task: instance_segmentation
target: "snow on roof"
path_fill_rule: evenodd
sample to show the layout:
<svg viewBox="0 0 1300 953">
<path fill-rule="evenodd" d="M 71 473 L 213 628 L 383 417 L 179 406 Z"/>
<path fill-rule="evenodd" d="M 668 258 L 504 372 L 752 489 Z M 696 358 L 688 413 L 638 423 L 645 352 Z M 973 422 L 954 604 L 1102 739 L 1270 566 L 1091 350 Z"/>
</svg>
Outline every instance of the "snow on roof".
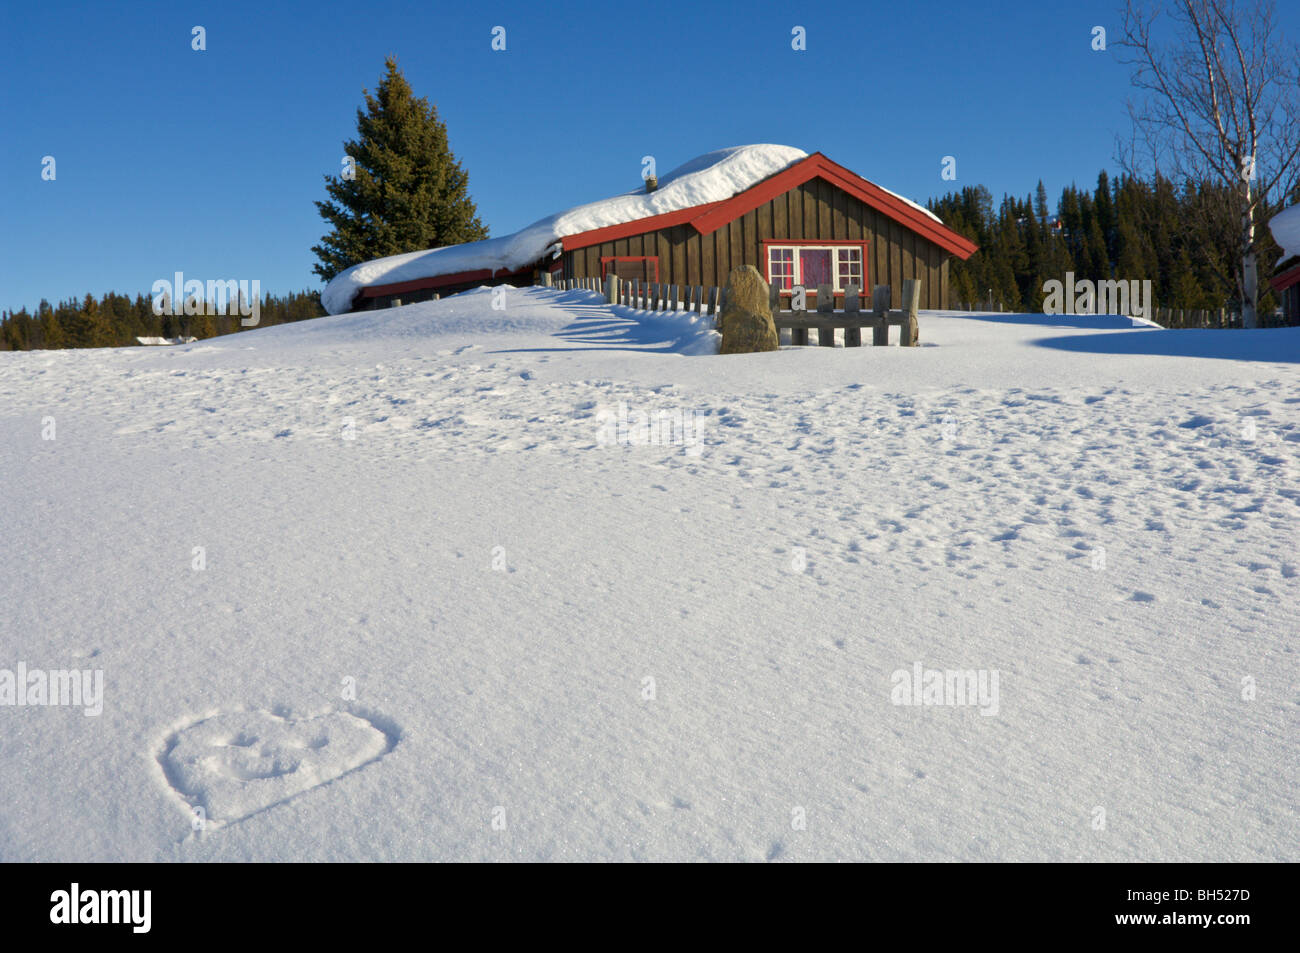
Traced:
<svg viewBox="0 0 1300 953">
<path fill-rule="evenodd" d="M 808 156 L 797 148 L 772 143 L 725 148 L 692 159 L 661 178 L 657 190 L 648 194 L 643 188 L 557 213 L 507 236 L 371 260 L 348 268 L 330 281 L 321 296 L 325 310 L 334 315 L 348 310 L 357 291 L 366 286 L 401 282 L 471 271 L 523 268 L 543 258 L 556 242 L 565 237 L 731 198 Z M 888 192 L 941 224 L 941 220 L 923 206 Z"/>
<path fill-rule="evenodd" d="M 1300 255 L 1300 204 L 1293 204 L 1279 213 L 1270 220 L 1269 225 L 1272 234 L 1283 250 L 1280 261 L 1284 261 L 1296 255 Z"/>
<path fill-rule="evenodd" d="M 689 161 L 661 178 L 657 191 L 646 193 L 644 188 L 554 214 L 507 236 L 382 258 L 355 265 L 333 278 L 322 293 L 322 305 L 332 314 L 347 311 L 358 289 L 376 283 L 392 283 L 486 269 L 520 269 L 542 258 L 559 238 L 730 198 L 807 156 L 802 150 L 780 145 L 750 145 L 714 151 Z"/>
</svg>

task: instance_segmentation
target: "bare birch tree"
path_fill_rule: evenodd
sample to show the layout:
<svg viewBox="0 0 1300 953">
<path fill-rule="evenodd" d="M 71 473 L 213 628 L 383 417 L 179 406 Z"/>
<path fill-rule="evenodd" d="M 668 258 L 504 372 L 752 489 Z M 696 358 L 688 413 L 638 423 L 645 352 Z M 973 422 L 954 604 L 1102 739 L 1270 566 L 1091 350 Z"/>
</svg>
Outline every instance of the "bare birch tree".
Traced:
<svg viewBox="0 0 1300 953">
<path fill-rule="evenodd" d="M 1235 278 L 1245 327 L 1256 327 L 1259 295 L 1257 228 L 1300 184 L 1300 49 L 1280 37 L 1272 0 L 1171 0 L 1167 14 L 1160 4 L 1127 0 L 1120 60 L 1133 68 L 1132 84 L 1140 95 L 1128 104 L 1135 137 L 1124 164 L 1133 172 L 1143 159 L 1166 175 L 1199 186 L 1213 186 L 1229 198 L 1218 226 L 1232 235 Z"/>
</svg>

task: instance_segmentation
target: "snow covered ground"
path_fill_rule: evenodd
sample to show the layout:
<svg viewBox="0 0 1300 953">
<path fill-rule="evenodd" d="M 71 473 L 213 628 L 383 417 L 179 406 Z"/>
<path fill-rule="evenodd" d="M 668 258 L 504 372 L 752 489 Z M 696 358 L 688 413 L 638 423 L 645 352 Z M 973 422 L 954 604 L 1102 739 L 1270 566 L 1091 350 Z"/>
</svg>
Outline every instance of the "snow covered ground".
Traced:
<svg viewBox="0 0 1300 953">
<path fill-rule="evenodd" d="M 374 313 L 338 316 L 174 348 L 0 354 L 0 669 L 103 671 L 102 714 L 32 703 L 0 705 L 0 860 L 687 859 L 750 860 L 1297 860 L 1297 629 L 1300 624 L 1300 330 L 1159 331 L 1114 318 L 922 313 L 920 348 L 801 349 L 716 358 L 716 335 L 688 317 L 640 317 L 588 293 L 522 289 L 493 311 L 490 290 Z M 895 704 L 915 667 L 974 671 L 997 695 L 978 705 Z M 674 426 L 648 435 L 632 424 L 648 417 Z"/>
</svg>

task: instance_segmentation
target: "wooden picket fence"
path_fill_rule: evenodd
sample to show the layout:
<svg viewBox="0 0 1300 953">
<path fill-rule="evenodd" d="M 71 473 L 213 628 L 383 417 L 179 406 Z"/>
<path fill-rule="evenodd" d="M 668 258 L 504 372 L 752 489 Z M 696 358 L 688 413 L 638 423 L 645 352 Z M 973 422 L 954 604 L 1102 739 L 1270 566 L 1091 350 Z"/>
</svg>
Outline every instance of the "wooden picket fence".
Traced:
<svg viewBox="0 0 1300 953">
<path fill-rule="evenodd" d="M 904 309 L 890 309 L 891 288 L 885 284 L 873 288 L 871 311 L 861 310 L 859 286 L 852 284 L 845 289 L 843 309 L 835 311 L 835 296 L 829 284 L 805 293 L 805 302 L 816 302 L 815 310 L 782 310 L 781 292 L 775 285 L 770 287 L 770 302 L 777 331 L 789 330 L 791 344 L 803 347 L 809 345 L 809 331 L 816 331 L 818 346 L 834 347 L 837 331 L 843 331 L 844 347 L 862 347 L 862 329 L 872 329 L 872 346 L 888 345 L 890 325 L 899 325 L 901 346 L 917 346 L 919 335 L 917 317 L 920 289 L 920 281 L 909 279 L 903 285 Z M 541 284 L 561 290 L 586 290 L 604 294 L 607 302 L 646 311 L 689 312 L 717 317 L 725 304 L 726 288 L 656 283 L 622 279 L 607 274 L 603 287 L 599 278 L 558 279 L 544 273 Z"/>
<path fill-rule="evenodd" d="M 861 310 L 859 287 L 854 283 L 845 288 L 843 310 L 836 312 L 833 288 L 826 284 L 820 285 L 815 293 L 808 293 L 807 297 L 816 301 L 816 311 L 802 310 L 780 311 L 779 291 L 774 286 L 771 290 L 771 301 L 777 330 L 790 329 L 792 345 L 808 346 L 810 330 L 816 330 L 818 346 L 834 347 L 836 331 L 843 330 L 844 347 L 862 347 L 862 331 L 867 328 L 872 329 L 872 346 L 887 346 L 889 342 L 889 326 L 900 326 L 900 346 L 917 346 L 919 339 L 918 317 L 920 281 L 906 278 L 903 283 L 903 309 L 890 309 L 891 289 L 889 285 L 878 285 L 873 288 L 871 311 Z"/>
<path fill-rule="evenodd" d="M 553 279 L 543 276 L 542 284 L 562 290 L 586 290 L 605 293 L 607 303 L 616 303 L 639 310 L 658 311 L 687 311 L 699 314 L 717 315 L 725 301 L 725 289 L 700 286 L 681 286 L 622 279 L 607 274 L 604 288 L 599 278 Z"/>
</svg>

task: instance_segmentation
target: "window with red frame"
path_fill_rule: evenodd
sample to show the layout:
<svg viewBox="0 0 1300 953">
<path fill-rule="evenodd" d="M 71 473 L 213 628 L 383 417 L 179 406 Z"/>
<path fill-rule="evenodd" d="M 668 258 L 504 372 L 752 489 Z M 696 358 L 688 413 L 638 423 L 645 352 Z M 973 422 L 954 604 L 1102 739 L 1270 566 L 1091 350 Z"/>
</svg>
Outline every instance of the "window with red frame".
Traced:
<svg viewBox="0 0 1300 953">
<path fill-rule="evenodd" d="M 767 245 L 768 281 L 783 291 L 790 291 L 796 284 L 812 290 L 822 284 L 830 284 L 836 292 L 841 293 L 851 284 L 857 284 L 860 289 L 864 287 L 864 258 L 862 245 L 812 244 L 785 245 L 774 243 Z"/>
</svg>

